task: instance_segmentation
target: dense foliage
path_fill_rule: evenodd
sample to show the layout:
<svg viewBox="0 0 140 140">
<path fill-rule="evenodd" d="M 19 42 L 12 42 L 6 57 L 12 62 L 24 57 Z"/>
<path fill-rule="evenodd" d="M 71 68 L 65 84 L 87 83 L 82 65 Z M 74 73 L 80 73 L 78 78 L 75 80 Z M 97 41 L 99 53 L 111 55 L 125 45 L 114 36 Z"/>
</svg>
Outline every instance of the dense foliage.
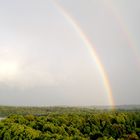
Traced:
<svg viewBox="0 0 140 140">
<path fill-rule="evenodd" d="M 11 115 L 5 119 L 0 122 L 0 139 L 7 140 L 28 140 L 32 139 L 37 140 L 92 140 L 97 140 L 95 139 L 102 140 L 136 140 L 140 139 L 140 112 L 138 111 L 115 111 L 117 112 L 111 111 L 106 111 L 102 112 L 90 111 L 84 112 L 86 111 L 80 111 L 78 112 L 74 112 L 70 113 L 66 112 L 60 113 L 48 113 L 48 114 L 44 116 L 26 115 Z"/>
</svg>

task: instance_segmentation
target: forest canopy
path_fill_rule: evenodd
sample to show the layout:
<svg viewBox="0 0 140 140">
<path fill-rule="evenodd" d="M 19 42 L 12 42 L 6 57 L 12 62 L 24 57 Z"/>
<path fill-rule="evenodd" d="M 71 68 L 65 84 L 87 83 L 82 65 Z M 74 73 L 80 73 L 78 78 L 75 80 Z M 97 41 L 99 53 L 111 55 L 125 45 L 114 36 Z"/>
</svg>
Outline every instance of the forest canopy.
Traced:
<svg viewBox="0 0 140 140">
<path fill-rule="evenodd" d="M 113 111 L 109 110 L 99 111 L 91 109 L 88 109 L 68 108 L 63 109 L 59 112 L 58 110 L 61 108 L 51 108 L 52 111 L 49 112 L 44 115 L 22 114 L 11 114 L 0 122 L 0 139 L 9 140 L 23 140 L 21 139 L 30 140 L 28 139 L 38 140 L 92 140 L 136 140 L 140 139 L 140 111 L 123 111 L 119 110 Z"/>
</svg>

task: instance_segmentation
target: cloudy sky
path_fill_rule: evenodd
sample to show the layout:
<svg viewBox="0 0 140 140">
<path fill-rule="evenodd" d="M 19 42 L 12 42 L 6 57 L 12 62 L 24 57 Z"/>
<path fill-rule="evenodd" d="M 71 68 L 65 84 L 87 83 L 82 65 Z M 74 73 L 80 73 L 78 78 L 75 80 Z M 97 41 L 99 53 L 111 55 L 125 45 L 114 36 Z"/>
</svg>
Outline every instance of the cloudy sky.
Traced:
<svg viewBox="0 0 140 140">
<path fill-rule="evenodd" d="M 0 0 L 0 105 L 31 105 L 35 106 L 58 105 L 69 105 L 73 106 L 78 105 L 109 105 L 108 96 L 104 84 L 97 65 L 94 60 L 80 35 L 70 21 L 70 18 L 86 36 L 90 41 L 104 68 L 108 77 L 114 100 L 116 105 L 125 104 L 139 104 L 140 78 L 140 26 L 140 0 L 134 0 L 73 0 L 26 0 L 22 1 L 16 0 Z M 68 20 L 65 15 L 69 16 Z"/>
</svg>

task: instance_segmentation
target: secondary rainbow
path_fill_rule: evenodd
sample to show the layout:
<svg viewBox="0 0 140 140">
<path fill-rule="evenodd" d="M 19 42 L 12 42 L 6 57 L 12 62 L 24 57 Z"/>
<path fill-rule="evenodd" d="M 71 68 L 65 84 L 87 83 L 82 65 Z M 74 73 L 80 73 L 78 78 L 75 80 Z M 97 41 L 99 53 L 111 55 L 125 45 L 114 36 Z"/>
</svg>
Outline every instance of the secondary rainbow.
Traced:
<svg viewBox="0 0 140 140">
<path fill-rule="evenodd" d="M 124 37 L 126 40 L 128 44 L 128 48 L 129 46 L 133 52 L 135 56 L 136 61 L 138 62 L 138 66 L 140 66 L 139 63 L 140 63 L 140 59 L 139 54 L 140 56 L 139 52 L 140 50 L 135 46 L 137 46 L 135 42 L 131 32 L 130 32 L 128 27 L 127 26 L 127 25 L 124 20 L 122 16 L 121 16 L 117 10 L 117 9 L 114 4 L 111 0 L 105 1 L 107 0 L 104 0 L 104 3 L 109 10 L 110 10 L 118 24 L 118 26 L 119 26 L 121 30 L 123 35 L 124 35 Z"/>
<path fill-rule="evenodd" d="M 106 90 L 110 106 L 111 105 L 114 109 L 115 104 L 114 101 L 111 87 L 109 81 L 108 77 L 105 71 L 104 67 L 101 62 L 97 54 L 95 49 L 94 48 L 93 44 L 92 44 L 87 36 L 83 31 L 80 26 L 72 16 L 68 14 L 68 12 L 59 4 L 55 2 L 57 1 L 53 1 L 54 4 L 58 10 L 64 17 L 73 27 L 77 33 L 78 33 L 85 45 L 88 49 L 89 53 L 91 54 L 92 58 L 95 62 L 97 66 L 99 72 L 102 79 L 105 90 Z"/>
</svg>

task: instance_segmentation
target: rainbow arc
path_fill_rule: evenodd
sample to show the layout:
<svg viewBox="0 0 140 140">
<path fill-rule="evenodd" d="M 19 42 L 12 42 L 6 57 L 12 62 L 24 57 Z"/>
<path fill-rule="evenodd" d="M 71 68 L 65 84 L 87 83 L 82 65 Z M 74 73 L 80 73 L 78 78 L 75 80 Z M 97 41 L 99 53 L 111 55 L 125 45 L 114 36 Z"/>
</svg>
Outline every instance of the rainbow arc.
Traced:
<svg viewBox="0 0 140 140">
<path fill-rule="evenodd" d="M 115 105 L 115 103 L 113 97 L 112 91 L 108 77 L 104 67 L 100 60 L 98 55 L 95 49 L 95 47 L 91 41 L 90 41 L 88 37 L 84 32 L 76 20 L 69 14 L 68 13 L 64 7 L 63 7 L 55 1 L 53 1 L 54 4 L 57 9 L 72 26 L 77 33 L 81 38 L 83 42 L 88 50 L 92 58 L 95 62 L 101 78 L 105 89 L 108 97 L 109 103 L 112 107 L 113 109 Z"/>
</svg>

